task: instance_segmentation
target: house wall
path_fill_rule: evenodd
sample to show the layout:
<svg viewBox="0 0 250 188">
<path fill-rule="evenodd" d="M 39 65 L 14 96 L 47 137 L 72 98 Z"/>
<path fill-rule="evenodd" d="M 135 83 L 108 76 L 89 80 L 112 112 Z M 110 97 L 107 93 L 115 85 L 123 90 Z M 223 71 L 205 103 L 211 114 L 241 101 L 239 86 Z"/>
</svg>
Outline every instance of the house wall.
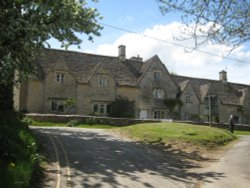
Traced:
<svg viewBox="0 0 250 188">
<path fill-rule="evenodd" d="M 48 73 L 45 79 L 44 88 L 44 104 L 45 104 L 43 112 L 47 113 L 51 112 L 51 101 L 54 100 L 65 100 L 69 97 L 77 98 L 76 97 L 76 89 L 77 85 L 76 81 L 72 75 L 66 70 L 60 70 L 54 69 Z M 64 80 L 62 83 L 58 83 L 56 79 L 56 75 L 59 71 L 60 72 L 64 74 Z"/>
<path fill-rule="evenodd" d="M 77 114 L 81 114 L 86 115 L 93 113 L 93 105 L 96 103 L 101 103 L 106 104 L 110 103 L 115 100 L 116 96 L 116 84 L 113 78 L 106 72 L 104 74 L 103 70 L 99 70 L 93 75 L 88 84 L 78 84 L 77 89 Z M 107 86 L 100 86 L 98 82 L 100 80 L 98 80 L 100 76 L 105 76 L 108 80 L 108 82 Z"/>
<path fill-rule="evenodd" d="M 162 64 L 158 63 L 153 63 L 144 75 L 139 85 L 138 98 L 138 109 L 142 110 L 147 111 L 148 115 L 148 118 L 154 118 L 154 111 L 162 110 L 165 114 L 163 118 L 169 118 L 167 112 L 167 110 L 164 104 L 164 98 L 169 97 L 174 98 L 175 98 L 176 94 L 178 91 L 176 86 L 172 81 Z M 154 88 L 155 89 L 163 89 L 164 91 L 165 96 L 161 99 L 155 99 L 153 93 Z M 163 74 L 161 74 L 161 79 L 155 79 L 154 77 L 154 73 L 155 71 L 159 71 Z"/>
<path fill-rule="evenodd" d="M 185 89 L 182 93 L 180 98 L 183 103 L 182 107 L 181 108 L 181 119 L 184 120 L 195 120 L 199 119 L 200 111 L 200 102 L 195 93 L 190 84 L 188 84 Z M 190 101 L 186 101 L 186 96 L 190 96 Z"/>
<path fill-rule="evenodd" d="M 27 100 L 28 98 L 26 105 L 27 103 L 27 112 L 42 113 L 43 111 L 43 92 L 43 82 L 42 82 L 39 80 L 30 79 L 28 83 L 27 92 Z"/>
</svg>

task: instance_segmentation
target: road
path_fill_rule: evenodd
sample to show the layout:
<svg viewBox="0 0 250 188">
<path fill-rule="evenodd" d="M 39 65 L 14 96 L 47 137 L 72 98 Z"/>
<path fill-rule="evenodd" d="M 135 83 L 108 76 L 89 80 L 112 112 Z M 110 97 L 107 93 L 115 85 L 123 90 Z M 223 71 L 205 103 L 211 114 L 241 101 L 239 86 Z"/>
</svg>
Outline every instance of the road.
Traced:
<svg viewBox="0 0 250 188">
<path fill-rule="evenodd" d="M 224 179 L 226 176 L 226 172 L 220 170 L 216 170 L 212 168 L 204 170 L 204 166 L 194 161 L 204 161 L 209 159 L 204 158 L 195 152 L 189 153 L 169 148 L 160 151 L 146 145 L 143 145 L 131 140 L 122 138 L 104 130 L 96 129 L 64 128 L 37 128 L 33 127 L 33 129 L 43 142 L 48 155 L 49 163 L 47 171 L 46 169 L 47 176 L 42 187 L 65 188 L 79 188 L 85 187 L 88 188 L 129 188 L 133 187 L 140 188 L 197 188 L 201 186 L 209 186 L 213 184 L 203 184 L 203 182 L 210 183 L 218 179 Z"/>
<path fill-rule="evenodd" d="M 233 148 L 226 152 L 224 156 L 216 163 L 206 170 L 212 171 L 211 170 L 217 173 L 222 173 L 223 175 L 222 177 L 217 179 L 211 178 L 209 177 L 204 180 L 204 184 L 201 188 L 239 188 L 249 188 L 250 186 L 250 136 L 242 136 L 239 141 Z"/>
</svg>

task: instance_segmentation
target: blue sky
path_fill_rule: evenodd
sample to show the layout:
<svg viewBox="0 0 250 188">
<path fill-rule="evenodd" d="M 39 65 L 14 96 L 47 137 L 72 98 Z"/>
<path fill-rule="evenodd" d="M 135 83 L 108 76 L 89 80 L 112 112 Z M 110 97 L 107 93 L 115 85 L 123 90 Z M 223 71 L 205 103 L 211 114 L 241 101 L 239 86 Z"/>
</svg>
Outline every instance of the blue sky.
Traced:
<svg viewBox="0 0 250 188">
<path fill-rule="evenodd" d="M 228 73 L 228 81 L 241 83 L 250 85 L 250 76 L 248 76 L 250 71 L 250 48 L 243 45 L 231 53 L 230 57 L 238 60 L 242 62 L 234 61 L 220 57 L 208 55 L 208 54 L 195 51 L 191 53 L 187 53 L 184 48 L 171 43 L 175 43 L 185 46 L 192 46 L 192 41 L 177 41 L 173 38 L 178 35 L 179 27 L 182 26 L 178 16 L 174 13 L 166 15 L 162 15 L 156 0 L 126 0 L 122 1 L 114 0 L 99 0 L 98 4 L 89 1 L 89 6 L 97 8 L 103 18 L 100 22 L 106 24 L 125 29 L 136 33 L 138 34 L 134 34 L 122 31 L 109 27 L 104 26 L 100 37 L 94 37 L 94 42 L 88 42 L 86 36 L 82 35 L 80 36 L 83 40 L 80 50 L 75 47 L 70 47 L 69 50 L 78 51 L 103 55 L 107 55 L 116 56 L 118 51 L 117 48 L 120 44 L 126 45 L 127 58 L 139 55 L 145 60 L 155 55 L 158 55 L 169 71 L 180 75 L 218 80 L 218 73 L 222 70 L 226 70 Z M 203 51 L 216 54 L 219 56 L 223 55 L 225 47 L 223 46 L 215 46 L 208 44 L 201 48 Z M 60 45 L 56 42 L 52 40 L 51 43 L 51 48 L 60 48 Z M 153 37 L 167 42 L 162 42 L 145 37 L 141 35 Z"/>
</svg>

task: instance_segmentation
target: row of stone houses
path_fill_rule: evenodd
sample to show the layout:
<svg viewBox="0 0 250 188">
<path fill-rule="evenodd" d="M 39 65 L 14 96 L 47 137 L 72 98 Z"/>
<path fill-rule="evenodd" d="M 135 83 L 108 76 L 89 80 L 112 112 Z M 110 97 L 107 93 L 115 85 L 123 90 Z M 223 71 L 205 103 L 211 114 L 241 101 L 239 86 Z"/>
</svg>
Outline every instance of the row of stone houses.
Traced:
<svg viewBox="0 0 250 188">
<path fill-rule="evenodd" d="M 48 49 L 35 61 L 37 73 L 15 88 L 14 93 L 15 108 L 20 111 L 36 113 L 66 113 L 65 101 L 70 98 L 75 100 L 75 108 L 71 113 L 86 115 L 97 113 L 103 116 L 108 116 L 111 108 L 110 104 L 119 96 L 123 97 L 135 102 L 135 117 L 142 119 L 167 119 L 172 118 L 186 120 L 208 121 L 208 117 L 212 117 L 214 121 L 223 122 L 227 122 L 230 114 L 234 115 L 236 121 L 240 123 L 249 123 L 250 111 L 250 96 L 249 92 L 250 86 L 241 84 L 231 83 L 227 81 L 227 73 L 224 71 L 220 72 L 218 81 L 213 80 L 193 78 L 173 75 L 169 73 L 167 69 L 157 55 L 145 61 L 139 57 L 126 58 L 126 47 L 122 45 L 118 49 L 118 56 L 116 57 L 88 54 L 76 52 Z M 182 101 L 171 111 L 165 99 L 176 101 Z"/>
</svg>

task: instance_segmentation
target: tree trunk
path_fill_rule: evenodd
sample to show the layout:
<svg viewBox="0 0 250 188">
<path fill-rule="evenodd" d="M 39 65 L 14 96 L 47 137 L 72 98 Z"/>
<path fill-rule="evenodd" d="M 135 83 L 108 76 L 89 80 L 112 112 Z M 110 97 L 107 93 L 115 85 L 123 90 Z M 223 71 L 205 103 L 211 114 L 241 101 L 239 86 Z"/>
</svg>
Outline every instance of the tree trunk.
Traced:
<svg viewBox="0 0 250 188">
<path fill-rule="evenodd" d="M 2 84 L 0 82 L 0 113 L 4 113 L 6 112 L 13 111 L 13 85 L 11 84 L 6 84 L 8 85 Z"/>
</svg>

